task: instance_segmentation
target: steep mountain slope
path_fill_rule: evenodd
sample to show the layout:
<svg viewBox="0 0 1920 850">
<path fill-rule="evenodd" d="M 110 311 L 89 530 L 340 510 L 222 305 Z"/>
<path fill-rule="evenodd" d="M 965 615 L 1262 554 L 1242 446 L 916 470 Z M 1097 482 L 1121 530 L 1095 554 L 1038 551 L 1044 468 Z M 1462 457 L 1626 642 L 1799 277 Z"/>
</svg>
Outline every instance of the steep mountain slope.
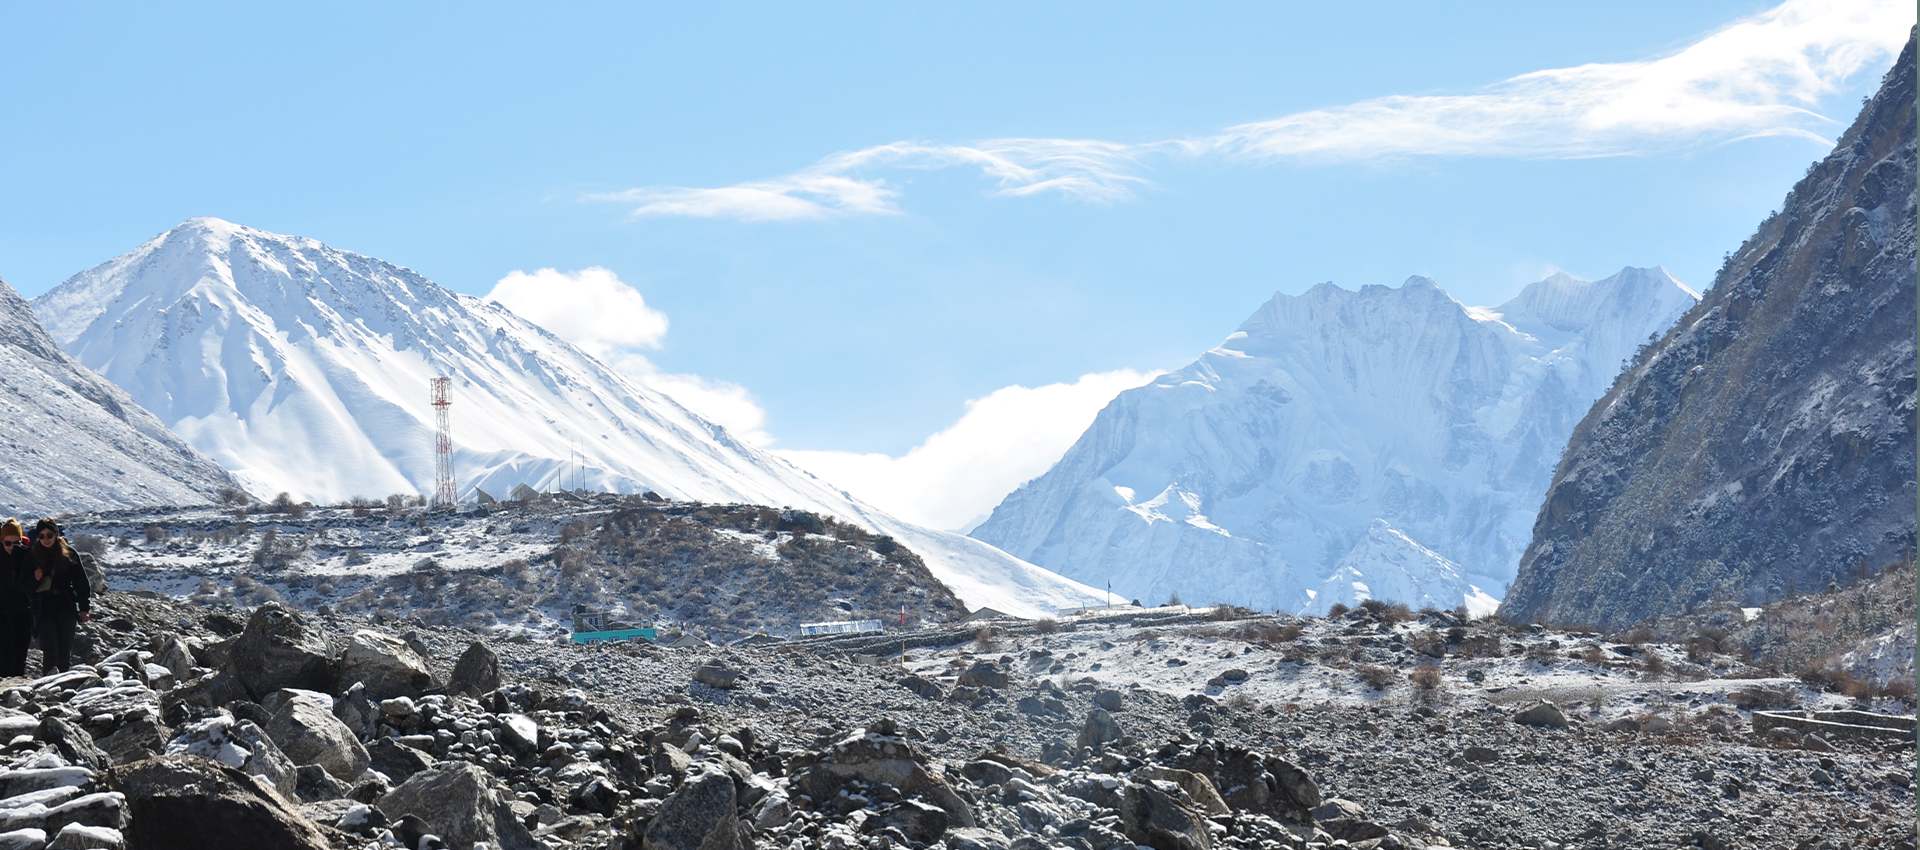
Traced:
<svg viewBox="0 0 1920 850">
<path fill-rule="evenodd" d="M 1575 429 L 1539 515 L 1516 581 L 1500 609 L 1507 619 L 1618 625 L 1654 615 L 1677 613 L 1713 599 L 1755 605 L 1898 562 L 1914 543 L 1915 451 L 1914 55 L 1912 43 L 1836 147 L 1790 192 L 1783 206 L 1729 260 L 1706 299 L 1636 361 Z"/>
<path fill-rule="evenodd" d="M 258 491 L 328 501 L 431 490 L 434 468 L 429 379 L 442 374 L 452 377 L 455 468 L 463 498 L 480 487 L 499 497 L 521 483 L 539 490 L 570 484 L 614 492 L 654 491 L 672 498 L 796 507 L 840 518 L 894 537 L 924 558 L 929 569 L 967 603 L 1032 614 L 1086 601 L 1092 592 L 972 539 L 912 526 L 872 509 L 779 459 L 746 445 L 658 392 L 614 371 L 577 348 L 496 304 L 443 289 L 410 270 L 317 243 L 205 218 L 191 220 L 120 257 L 68 280 L 33 304 L 57 341 L 141 401 L 186 439 Z"/>
<path fill-rule="evenodd" d="M 79 510 L 121 507 L 206 504 L 235 482 L 214 463 L 191 449 L 119 389 L 66 356 L 38 322 L 28 304 L 11 286 L 0 280 L 0 363 L 0 441 L 8 455 L 0 468 L 0 514 L 28 517 Z"/>
<path fill-rule="evenodd" d="M 1054 468 L 1010 495 L 973 535 L 1071 577 L 1149 601 L 1178 593 L 1184 600 L 1323 610 L 1333 600 L 1316 598 L 1323 585 L 1352 588 L 1351 571 L 1388 576 L 1430 554 L 1434 575 L 1384 584 L 1418 592 L 1447 608 L 1472 600 L 1481 607 L 1509 581 L 1559 449 L 1576 421 L 1634 348 L 1694 303 L 1698 296 L 1659 269 L 1628 269 L 1597 283 L 1560 275 L 1539 281 L 1499 308 L 1465 308 L 1425 278 L 1353 291 L 1323 283 L 1300 295 L 1277 295 L 1223 342 L 1193 364 L 1116 398 Z M 1368 544 L 1375 521 L 1385 522 L 1392 534 Z"/>
</svg>

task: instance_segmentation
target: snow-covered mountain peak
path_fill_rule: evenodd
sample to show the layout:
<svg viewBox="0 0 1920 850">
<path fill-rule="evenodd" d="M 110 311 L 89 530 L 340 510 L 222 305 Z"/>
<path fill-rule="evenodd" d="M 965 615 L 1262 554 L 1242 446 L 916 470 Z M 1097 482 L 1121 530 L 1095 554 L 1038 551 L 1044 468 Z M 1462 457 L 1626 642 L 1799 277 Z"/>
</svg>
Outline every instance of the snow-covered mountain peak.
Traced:
<svg viewBox="0 0 1920 850">
<path fill-rule="evenodd" d="M 427 389 L 435 376 L 452 377 L 454 466 L 463 496 L 480 489 L 501 497 L 522 483 L 540 491 L 568 486 L 616 492 L 655 491 L 670 498 L 789 506 L 835 516 L 897 538 L 923 557 L 934 574 L 970 604 L 1039 615 L 1093 598 L 1091 591 L 971 539 L 915 527 L 874 510 L 772 455 L 743 444 L 649 385 L 621 373 L 500 305 L 444 289 L 411 270 L 301 237 L 276 234 L 215 219 L 193 219 L 61 285 L 33 303 L 65 349 L 115 382 L 255 491 L 327 501 L 431 491 L 434 473 L 434 422 Z"/>
<path fill-rule="evenodd" d="M 1545 330 L 1562 334 L 1577 333 L 1591 325 L 1625 313 L 1643 316 L 1648 313 L 1665 313 L 1678 304 L 1683 310 L 1698 300 L 1699 294 L 1659 266 L 1640 268 L 1629 266 L 1606 278 L 1590 282 L 1560 271 L 1527 286 L 1512 299 L 1492 309 L 1506 322 L 1525 331 Z"/>
<path fill-rule="evenodd" d="M 1314 595 L 1336 568 L 1362 569 L 1369 557 L 1408 566 L 1431 562 L 1425 577 L 1389 583 L 1430 596 L 1435 604 L 1485 604 L 1511 577 L 1555 460 L 1574 422 L 1605 389 L 1623 359 L 1695 302 L 1665 271 L 1630 269 L 1600 282 L 1553 276 L 1498 308 L 1464 306 L 1428 278 L 1414 275 L 1398 286 L 1318 284 L 1299 294 L 1276 294 L 1226 339 L 1191 364 L 1117 397 L 1053 469 L 1014 492 L 972 534 L 1090 585 L 1107 581 L 1136 598 L 1213 600 L 1280 608 L 1326 605 L 1330 597 Z"/>
</svg>

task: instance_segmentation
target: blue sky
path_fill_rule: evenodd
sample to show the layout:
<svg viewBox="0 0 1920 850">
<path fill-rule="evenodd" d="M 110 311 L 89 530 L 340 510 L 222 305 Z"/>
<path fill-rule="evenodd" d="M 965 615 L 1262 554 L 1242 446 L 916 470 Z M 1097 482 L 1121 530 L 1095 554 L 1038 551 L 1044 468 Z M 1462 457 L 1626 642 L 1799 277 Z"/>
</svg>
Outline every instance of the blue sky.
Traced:
<svg viewBox="0 0 1920 850">
<path fill-rule="evenodd" d="M 1173 11 L 1162 4 L 784 4 L 711 10 L 580 3 L 551 8 L 463 3 L 345 4 L 322 13 L 280 4 L 0 7 L 0 275 L 31 296 L 196 214 L 307 236 L 408 266 L 451 288 L 483 295 L 514 270 L 555 269 L 551 302 L 591 313 L 606 287 L 572 286 L 592 266 L 636 291 L 666 330 L 599 346 L 710 400 L 716 416 L 774 446 L 898 459 L 986 408 L 1003 419 L 953 457 L 994 453 L 1018 423 L 1044 420 L 1067 441 L 1113 391 L 1153 370 L 1181 366 L 1272 296 L 1328 280 L 1350 286 L 1428 275 L 1468 303 L 1496 303 L 1554 268 L 1596 278 L 1626 265 L 1662 264 L 1698 288 L 1850 120 L 1913 22 L 1911 5 L 1865 0 L 1827 4 L 1742 2 L 1571 4 L 1205 4 Z M 1435 111 L 1437 96 L 1475 97 L 1463 111 Z M 910 147 L 885 157 L 859 153 L 900 141 Z M 996 392 L 1058 385 L 1052 395 Z M 1506 83 L 1520 74 L 1594 66 Z"/>
</svg>

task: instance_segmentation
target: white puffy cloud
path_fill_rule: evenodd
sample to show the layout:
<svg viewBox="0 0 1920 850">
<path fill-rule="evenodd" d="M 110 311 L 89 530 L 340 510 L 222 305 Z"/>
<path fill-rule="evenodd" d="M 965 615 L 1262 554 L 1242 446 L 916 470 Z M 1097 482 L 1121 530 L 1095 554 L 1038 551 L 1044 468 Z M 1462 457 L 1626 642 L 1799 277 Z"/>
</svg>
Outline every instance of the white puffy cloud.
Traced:
<svg viewBox="0 0 1920 850">
<path fill-rule="evenodd" d="M 572 273 L 545 267 L 533 272 L 515 270 L 502 277 L 485 297 L 560 336 L 630 378 L 663 393 L 709 421 L 716 422 L 747 444 L 770 445 L 765 413 L 746 388 L 734 383 L 661 370 L 641 352 L 661 347 L 669 326 L 668 316 L 647 304 L 641 293 L 604 267 L 589 267 Z"/>
<path fill-rule="evenodd" d="M 843 451 L 781 450 L 777 453 L 857 497 L 906 520 L 943 529 L 963 529 L 983 519 L 1012 489 L 1052 467 L 1099 413 L 1119 392 L 1145 384 L 1155 373 L 1119 370 L 1084 375 L 1072 382 L 1032 387 L 1010 385 L 968 402 L 960 418 L 901 456 Z"/>
<path fill-rule="evenodd" d="M 1099 411 L 1120 391 L 1147 383 L 1155 373 L 1121 370 L 1083 375 L 1075 381 L 1034 387 L 1008 386 L 967 402 L 962 417 L 901 456 L 843 451 L 781 450 L 777 453 L 874 505 L 908 520 L 944 528 L 960 528 L 982 519 L 1013 488 L 1048 469 L 1085 430 Z M 697 375 L 662 371 L 643 353 L 663 345 L 669 319 L 608 268 L 592 267 L 572 272 L 550 269 L 509 272 L 485 297 L 558 334 L 622 374 L 669 397 L 751 445 L 772 447 L 767 414 L 744 386 Z"/>
<path fill-rule="evenodd" d="M 595 356 L 603 358 L 632 349 L 659 348 L 668 330 L 668 316 L 648 305 L 640 293 L 607 268 L 595 266 L 569 273 L 546 267 L 532 272 L 516 270 L 508 273 L 484 297 L 557 334 Z"/>
<path fill-rule="evenodd" d="M 1054 194 L 1094 201 L 1121 200 L 1146 181 L 1137 172 L 1158 157 L 1210 157 L 1239 162 L 1303 159 L 1361 161 L 1426 156 L 1573 158 L 1648 154 L 1765 136 L 1787 136 L 1828 145 L 1840 122 L 1812 110 L 1818 101 L 1858 73 L 1882 66 L 1902 47 L 1916 10 L 1901 0 L 1788 0 L 1777 7 L 1734 22 L 1670 53 L 1650 59 L 1543 69 L 1454 94 L 1385 96 L 1242 123 L 1209 133 L 1143 143 L 1061 138 L 1002 138 L 959 144 L 893 142 L 830 155 L 792 174 L 718 187 L 647 187 L 590 195 L 588 199 L 626 204 L 634 216 L 680 216 L 765 221 L 899 213 L 898 194 L 880 175 L 890 171 L 971 168 L 994 181 L 998 196 Z"/>
</svg>

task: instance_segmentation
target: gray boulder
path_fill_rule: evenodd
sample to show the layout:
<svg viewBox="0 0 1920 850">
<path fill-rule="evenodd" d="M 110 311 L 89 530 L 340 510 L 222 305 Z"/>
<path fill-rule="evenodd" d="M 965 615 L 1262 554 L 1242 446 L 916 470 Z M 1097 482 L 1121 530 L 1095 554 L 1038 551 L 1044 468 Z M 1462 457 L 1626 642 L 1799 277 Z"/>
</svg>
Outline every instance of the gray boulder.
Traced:
<svg viewBox="0 0 1920 850">
<path fill-rule="evenodd" d="M 486 842 L 495 850 L 536 850 L 537 846 L 530 832 L 511 807 L 509 796 L 496 787 L 488 773 L 476 765 L 465 762 L 444 762 L 433 768 L 419 772 L 380 798 L 377 807 L 395 821 L 408 814 L 415 815 L 431 826 L 434 833 L 454 847 L 468 848 L 477 842 Z"/>
<path fill-rule="evenodd" d="M 352 731 L 333 714 L 333 700 L 325 694 L 304 690 L 286 689 L 275 693 L 269 701 L 271 714 L 266 732 L 295 765 L 318 764 L 338 779 L 351 783 L 364 773 L 370 762 L 370 756 Z"/>
<path fill-rule="evenodd" d="M 90 735 L 83 728 L 54 716 L 44 716 L 35 732 L 36 739 L 47 743 L 69 763 L 104 771 L 112 762 L 111 757 L 98 746 Z"/>
<path fill-rule="evenodd" d="M 724 771 L 716 770 L 696 771 L 666 800 L 645 830 L 643 847 L 647 850 L 744 850 L 751 846 L 749 831 L 735 812 L 736 797 L 733 781 Z"/>
<path fill-rule="evenodd" d="M 155 662 L 169 670 L 178 682 L 184 682 L 192 677 L 195 666 L 191 648 L 179 635 L 168 632 L 162 632 L 153 635 L 149 641 L 149 647 Z"/>
<path fill-rule="evenodd" d="M 130 817 L 125 834 L 128 846 L 145 850 L 208 850 L 212 848 L 274 848 L 278 850 L 329 850 L 333 845 L 325 831 L 305 818 L 291 803 L 257 778 L 220 763 L 193 756 L 176 755 L 159 757 L 116 768 L 108 773 L 108 785 L 125 796 Z"/>
<path fill-rule="evenodd" d="M 432 767 L 436 762 L 433 756 L 414 747 L 403 744 L 391 737 L 382 737 L 368 747 L 372 768 L 387 776 L 393 781 L 402 782 L 419 772 Z"/>
<path fill-rule="evenodd" d="M 358 630 L 349 639 L 339 661 L 339 681 L 343 686 L 357 682 L 364 683 L 368 697 L 376 701 L 400 696 L 418 697 L 438 685 L 426 661 L 410 646 L 399 638 L 369 630 Z"/>
<path fill-rule="evenodd" d="M 54 838 L 48 845 L 49 850 L 125 850 L 125 838 L 118 828 L 103 826 L 91 826 L 78 823 L 71 823 L 60 829 Z"/>
<path fill-rule="evenodd" d="M 997 662 L 987 659 L 981 659 L 974 662 L 957 677 L 956 684 L 962 686 L 1004 689 L 1010 684 L 1010 676 Z"/>
<path fill-rule="evenodd" d="M 323 635 L 309 629 L 295 614 L 276 603 L 267 603 L 254 610 L 242 632 L 231 646 L 227 662 L 242 687 L 257 701 L 283 687 L 331 693 L 335 686 L 336 676 L 332 650 Z"/>
<path fill-rule="evenodd" d="M 1124 734 L 1119 724 L 1107 710 L 1096 706 L 1090 710 L 1076 741 L 1076 747 L 1100 749 L 1107 743 L 1119 740 Z"/>
<path fill-rule="evenodd" d="M 929 770 L 891 721 L 881 719 L 838 742 L 795 773 L 790 787 L 815 800 L 831 800 L 854 779 L 873 784 L 890 785 L 906 795 L 935 805 L 947 812 L 950 827 L 972 827 L 977 825 L 972 809 L 943 779 Z"/>
<path fill-rule="evenodd" d="M 112 733 L 97 739 L 96 743 L 106 752 L 112 763 L 125 764 L 162 753 L 171 731 L 150 714 L 140 713 L 121 723 Z"/>
<path fill-rule="evenodd" d="M 1211 835 L 1205 817 L 1174 784 L 1153 781 L 1130 783 L 1121 789 L 1118 811 L 1125 836 L 1137 844 L 1161 850 L 1208 850 L 1211 846 Z"/>
<path fill-rule="evenodd" d="M 478 697 L 498 689 L 502 685 L 498 656 L 484 644 L 476 641 L 470 644 L 458 659 L 446 685 L 447 693 Z"/>
<path fill-rule="evenodd" d="M 1562 710 L 1551 701 L 1541 700 L 1514 714 L 1512 720 L 1523 725 L 1551 728 L 1565 728 L 1568 724 L 1568 720 Z"/>
<path fill-rule="evenodd" d="M 164 748 L 166 755 L 191 755 L 213 760 L 259 778 L 289 800 L 293 799 L 296 788 L 296 776 L 293 763 L 266 733 L 251 721 L 237 721 L 224 711 L 220 715 L 185 726 Z"/>
</svg>

